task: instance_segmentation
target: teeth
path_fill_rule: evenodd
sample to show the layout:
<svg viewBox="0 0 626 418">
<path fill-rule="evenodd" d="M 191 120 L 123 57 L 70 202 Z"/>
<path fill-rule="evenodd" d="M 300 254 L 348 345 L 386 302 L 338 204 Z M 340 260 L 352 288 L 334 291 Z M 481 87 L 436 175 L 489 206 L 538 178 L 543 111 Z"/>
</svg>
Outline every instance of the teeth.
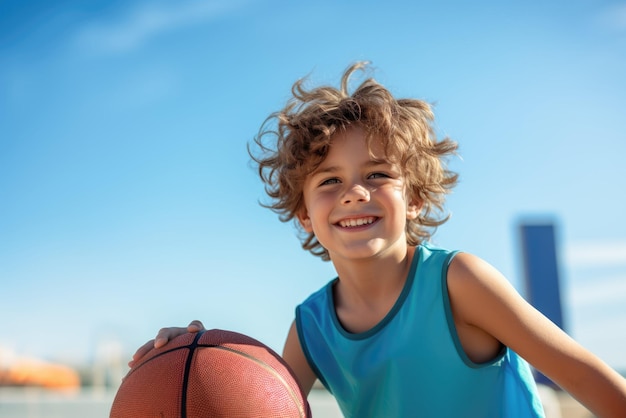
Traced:
<svg viewBox="0 0 626 418">
<path fill-rule="evenodd" d="M 353 227 L 360 226 L 373 223 L 375 219 L 375 217 L 365 217 L 367 218 L 362 218 L 345 220 L 341 220 L 338 224 L 342 227 Z"/>
</svg>

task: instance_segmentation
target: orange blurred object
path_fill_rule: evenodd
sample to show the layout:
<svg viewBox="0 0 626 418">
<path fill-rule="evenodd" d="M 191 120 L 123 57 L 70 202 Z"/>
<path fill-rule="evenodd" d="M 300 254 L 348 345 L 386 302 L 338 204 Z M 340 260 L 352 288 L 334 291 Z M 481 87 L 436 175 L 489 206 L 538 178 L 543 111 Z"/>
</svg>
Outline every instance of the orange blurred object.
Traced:
<svg viewBox="0 0 626 418">
<path fill-rule="evenodd" d="M 77 372 L 70 367 L 58 364 L 50 363 L 35 359 L 23 358 L 19 358 L 0 368 L 0 385 L 21 386 L 38 386 L 47 388 L 64 389 L 73 389 L 80 387 L 80 378 Z"/>
</svg>

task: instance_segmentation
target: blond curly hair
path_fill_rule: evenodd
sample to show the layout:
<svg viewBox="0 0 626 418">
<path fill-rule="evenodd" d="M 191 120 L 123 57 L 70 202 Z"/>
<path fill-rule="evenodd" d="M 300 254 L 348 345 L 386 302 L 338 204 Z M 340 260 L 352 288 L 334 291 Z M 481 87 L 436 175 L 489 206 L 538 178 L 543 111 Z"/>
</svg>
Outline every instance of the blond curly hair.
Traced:
<svg viewBox="0 0 626 418">
<path fill-rule="evenodd" d="M 283 109 L 270 115 L 264 122 L 254 140 L 256 150 L 248 146 L 248 151 L 252 159 L 258 166 L 258 173 L 272 202 L 262 205 L 275 211 L 283 222 L 294 221 L 302 236 L 302 247 L 324 260 L 329 261 L 328 252 L 319 242 L 313 233 L 305 233 L 296 218 L 304 209 L 303 189 L 305 180 L 324 160 L 328 153 L 334 133 L 344 131 L 351 126 L 360 126 L 366 133 L 369 148 L 372 138 L 381 141 L 387 158 L 401 168 L 407 191 L 408 201 L 415 200 L 423 203 L 417 219 L 407 220 L 406 228 L 407 244 L 414 246 L 430 239 L 437 227 L 447 221 L 450 216 L 444 214 L 445 195 L 457 184 L 458 174 L 447 170 L 446 159 L 457 151 L 457 143 L 448 138 L 437 140 L 432 127 L 434 117 L 430 104 L 416 99 L 395 99 L 389 91 L 372 78 L 367 78 L 350 95 L 348 82 L 357 70 L 366 70 L 368 62 L 357 62 L 349 67 L 342 75 L 340 89 L 324 85 L 307 91 L 304 85 L 306 78 L 296 81 L 292 88 L 292 97 Z"/>
</svg>

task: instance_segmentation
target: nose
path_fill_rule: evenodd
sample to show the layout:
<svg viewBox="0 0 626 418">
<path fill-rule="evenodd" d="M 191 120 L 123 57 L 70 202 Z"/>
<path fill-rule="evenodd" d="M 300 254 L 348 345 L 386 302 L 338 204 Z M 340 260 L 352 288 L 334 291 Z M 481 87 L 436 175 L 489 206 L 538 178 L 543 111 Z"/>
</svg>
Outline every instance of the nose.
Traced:
<svg viewBox="0 0 626 418">
<path fill-rule="evenodd" d="M 364 203 L 369 202 L 370 198 L 370 193 L 368 189 L 359 184 L 352 184 L 346 191 L 342 197 L 342 203 L 345 204 L 355 203 L 357 202 Z"/>
</svg>

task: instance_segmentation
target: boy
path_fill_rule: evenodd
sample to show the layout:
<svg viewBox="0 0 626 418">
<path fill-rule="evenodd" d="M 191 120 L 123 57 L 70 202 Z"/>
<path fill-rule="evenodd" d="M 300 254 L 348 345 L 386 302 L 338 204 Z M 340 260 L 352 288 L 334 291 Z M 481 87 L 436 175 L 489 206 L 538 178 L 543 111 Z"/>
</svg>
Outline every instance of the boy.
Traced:
<svg viewBox="0 0 626 418">
<path fill-rule="evenodd" d="M 580 346 L 520 297 L 502 275 L 484 261 L 472 255 L 431 246 L 428 241 L 434 229 L 447 219 L 441 215 L 445 195 L 456 184 L 457 175 L 446 169 L 445 158 L 455 152 L 457 144 L 449 139 L 436 140 L 431 127 L 432 115 L 429 105 L 419 100 L 395 99 L 385 88 L 370 78 L 349 95 L 348 83 L 352 74 L 366 65 L 358 62 L 344 73 L 340 90 L 328 86 L 307 90 L 300 79 L 293 87 L 293 98 L 284 109 L 270 116 L 256 138 L 257 154 L 251 152 L 272 203 L 267 206 L 278 213 L 282 221 L 295 220 L 305 233 L 302 247 L 325 260 L 331 260 L 339 276 L 299 305 L 282 353 L 307 394 L 317 377 L 335 397 L 345 417 L 527 417 L 544 416 L 527 361 L 601 417 L 626 417 L 626 381 L 603 362 Z M 204 328 L 198 320 L 186 328 L 162 329 L 155 340 L 138 349 L 134 361 L 154 346 L 161 346 L 178 334 Z"/>
</svg>

